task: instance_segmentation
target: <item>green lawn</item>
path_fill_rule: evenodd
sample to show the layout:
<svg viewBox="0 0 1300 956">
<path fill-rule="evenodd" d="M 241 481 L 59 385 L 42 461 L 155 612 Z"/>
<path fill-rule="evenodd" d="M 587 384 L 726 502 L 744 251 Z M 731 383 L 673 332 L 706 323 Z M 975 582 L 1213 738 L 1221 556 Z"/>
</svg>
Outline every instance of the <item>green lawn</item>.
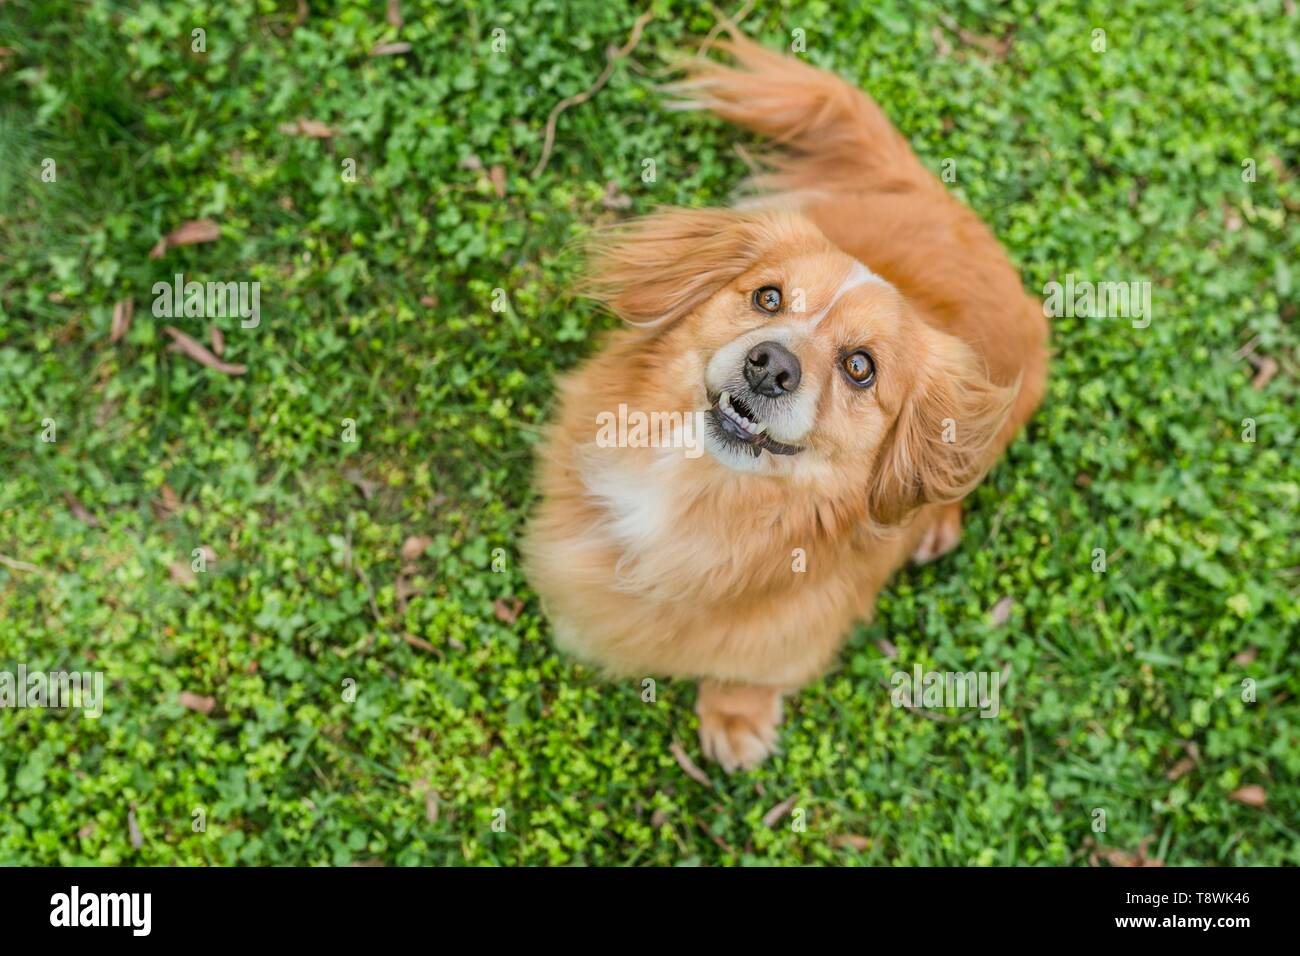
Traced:
<svg viewBox="0 0 1300 956">
<path fill-rule="evenodd" d="M 675 54 L 714 24 L 708 3 L 658 2 L 638 46 L 592 99 L 562 113 L 548 167 L 534 179 L 551 108 L 591 85 L 643 6 L 580 2 L 401 2 L 401 29 L 387 22 L 384 2 L 312 3 L 296 26 L 297 2 L 0 3 L 0 671 L 101 670 L 107 699 L 99 720 L 62 710 L 0 709 L 0 863 L 1082 864 L 1141 855 L 1174 864 L 1300 864 L 1300 502 L 1297 295 L 1300 242 L 1300 14 L 1286 2 L 760 3 L 745 29 L 775 48 L 803 29 L 808 58 L 868 88 L 933 168 L 955 159 L 956 191 L 993 227 L 1034 291 L 1063 278 L 1152 282 L 1152 320 L 1056 318 L 1050 394 L 1029 429 L 971 499 L 962 547 L 941 563 L 901 574 L 829 675 L 790 702 L 781 755 L 756 772 L 727 778 L 698 754 L 691 684 L 662 680 L 654 703 L 559 656 L 517 562 L 535 446 L 557 374 L 590 353 L 613 320 L 566 293 L 582 266 L 576 243 L 593 226 L 664 204 L 725 204 L 754 140 L 703 115 L 667 112 L 655 90 Z M 154 317 L 152 286 L 181 272 L 187 280 L 261 282 L 261 324 L 219 319 L 230 376 L 168 348 L 167 324 L 207 344 L 209 319 Z M 998 720 L 935 720 L 891 706 L 888 675 L 918 663 L 928 670 L 1010 670 Z M 149 254 L 159 239 L 189 220 L 219 223 L 219 239 Z M 712 788 L 688 777 L 669 750 L 674 740 L 713 777 Z M 129 333 L 110 342 L 114 303 L 135 302 Z M 331 137 L 303 135 L 299 119 L 328 125 Z M 209 712 L 182 704 L 182 692 L 214 700 Z M 203 572 L 190 571 L 196 548 L 214 556 Z M 400 40 L 409 53 L 370 55 Z M 762 819 L 790 799 L 791 815 Z"/>
</svg>

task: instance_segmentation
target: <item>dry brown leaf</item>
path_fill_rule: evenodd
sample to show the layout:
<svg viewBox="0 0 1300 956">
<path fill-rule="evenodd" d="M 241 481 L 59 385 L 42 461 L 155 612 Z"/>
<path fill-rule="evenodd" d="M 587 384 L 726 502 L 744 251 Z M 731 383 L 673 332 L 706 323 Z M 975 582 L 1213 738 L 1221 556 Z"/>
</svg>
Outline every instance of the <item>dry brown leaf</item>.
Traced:
<svg viewBox="0 0 1300 956">
<path fill-rule="evenodd" d="M 378 482 L 367 479 L 357 469 L 349 469 L 344 472 L 344 477 L 360 491 L 364 500 L 368 501 L 372 499 L 379 486 Z"/>
<path fill-rule="evenodd" d="M 1256 784 L 1251 784 L 1240 787 L 1228 794 L 1228 799 L 1256 808 L 1261 808 L 1267 805 L 1267 793 L 1264 787 Z"/>
<path fill-rule="evenodd" d="M 990 612 L 990 626 L 997 627 L 1006 623 L 1010 616 L 1015 603 L 1014 599 L 1009 596 L 1003 596 L 993 607 Z"/>
<path fill-rule="evenodd" d="M 400 612 L 405 613 L 409 598 L 420 593 L 422 589 L 414 583 L 411 577 L 416 571 L 415 565 L 403 566 L 395 582 L 395 591 Z"/>
<path fill-rule="evenodd" d="M 887 659 L 894 660 L 898 658 L 898 651 L 895 645 L 887 639 L 882 638 L 876 641 L 876 646 Z"/>
<path fill-rule="evenodd" d="M 204 219 L 185 222 L 157 242 L 149 254 L 149 259 L 158 259 L 169 249 L 177 247 L 216 241 L 220 236 L 220 227 L 214 220 Z"/>
<path fill-rule="evenodd" d="M 401 549 L 401 556 L 403 561 L 409 562 L 417 560 L 431 543 L 433 539 L 426 535 L 412 535 L 406 539 Z"/>
<path fill-rule="evenodd" d="M 1105 860 L 1111 867 L 1122 868 L 1157 867 L 1162 865 L 1161 861 L 1148 860 L 1140 854 L 1136 856 L 1126 851 L 1116 848 L 1099 848 L 1093 857 Z"/>
<path fill-rule="evenodd" d="M 666 811 L 662 808 L 656 808 L 651 815 L 650 822 L 651 826 L 656 829 L 662 827 L 667 820 L 668 816 Z"/>
<path fill-rule="evenodd" d="M 511 625 L 515 623 L 523 606 L 523 601 L 516 597 L 498 598 L 494 600 L 493 605 L 494 614 L 498 620 Z"/>
<path fill-rule="evenodd" d="M 506 193 L 506 188 L 507 182 L 504 168 L 500 165 L 493 165 L 490 169 L 489 174 L 495 193 L 498 198 L 503 198 Z"/>
<path fill-rule="evenodd" d="M 301 26 L 308 18 L 310 12 L 307 0 L 297 0 L 297 7 L 295 19 L 293 21 L 293 27 Z"/>
<path fill-rule="evenodd" d="M 386 20 L 388 24 L 396 29 L 401 27 L 404 21 L 402 16 L 400 0 L 388 0 L 386 12 Z"/>
<path fill-rule="evenodd" d="M 248 368 L 244 365 L 226 363 L 211 352 L 196 340 L 172 326 L 165 326 L 164 331 L 174 339 L 173 344 L 168 347 L 169 351 L 179 351 L 204 366 L 227 375 L 238 376 L 245 374 Z"/>
<path fill-rule="evenodd" d="M 301 136 L 318 139 L 326 139 L 335 136 L 335 129 L 320 121 L 305 119 L 300 119 L 294 122 L 281 124 L 278 129 L 283 134 L 293 136 Z"/>
<path fill-rule="evenodd" d="M 1200 757 L 1199 748 L 1195 741 L 1182 741 L 1185 756 L 1180 759 L 1167 771 L 1166 776 L 1170 781 L 1176 781 L 1194 769 L 1199 762 Z"/>
<path fill-rule="evenodd" d="M 671 754 L 681 769 L 692 779 L 710 788 L 714 786 L 713 782 L 694 762 L 677 741 L 672 741 L 669 748 Z"/>
<path fill-rule="evenodd" d="M 178 699 L 180 704 L 186 708 L 208 716 L 217 704 L 214 697 L 201 695 L 186 691 L 182 691 Z"/>
<path fill-rule="evenodd" d="M 1241 667 L 1248 667 L 1257 657 L 1259 648 L 1252 646 L 1235 655 L 1232 659 L 1235 664 Z"/>
<path fill-rule="evenodd" d="M 1279 363 L 1270 356 L 1264 356 L 1260 359 L 1256 374 L 1252 380 L 1252 387 L 1256 390 L 1263 390 L 1279 370 Z"/>
<path fill-rule="evenodd" d="M 402 638 L 406 643 L 421 650 L 432 653 L 436 653 L 435 647 L 428 641 L 408 633 L 403 633 Z"/>
<path fill-rule="evenodd" d="M 602 201 L 604 208 L 612 210 L 621 210 L 629 208 L 633 203 L 632 198 L 622 192 L 616 180 L 610 180 L 606 183 Z"/>
<path fill-rule="evenodd" d="M 65 491 L 63 496 L 70 510 L 76 518 L 91 527 L 96 528 L 100 527 L 100 523 L 72 493 Z"/>
<path fill-rule="evenodd" d="M 179 511 L 181 507 L 181 503 L 176 493 L 169 484 L 165 483 L 160 487 L 160 504 L 162 509 L 169 513 L 173 514 Z"/>
<path fill-rule="evenodd" d="M 96 831 L 97 827 L 95 822 L 91 821 L 78 830 L 77 835 L 80 839 L 85 839 L 91 836 Z"/>
<path fill-rule="evenodd" d="M 403 54 L 409 52 L 412 48 L 409 42 L 400 41 L 376 45 L 370 52 L 370 56 L 374 57 Z"/>
<path fill-rule="evenodd" d="M 799 796 L 795 795 L 771 808 L 762 818 L 763 824 L 769 828 L 774 826 L 793 809 Z"/>
<path fill-rule="evenodd" d="M 436 296 L 431 294 L 426 294 L 421 296 L 419 300 L 421 305 L 427 308 L 432 308 L 438 306 L 438 300 Z"/>
<path fill-rule="evenodd" d="M 143 844 L 143 836 L 138 824 L 136 815 L 135 804 L 131 804 L 129 808 L 128 817 L 128 828 L 130 840 L 132 847 L 139 850 Z"/>
<path fill-rule="evenodd" d="M 177 561 L 172 563 L 169 567 L 170 576 L 173 583 L 184 587 L 196 583 L 197 579 L 195 574 L 191 567 L 190 563 L 185 561 Z"/>
<path fill-rule="evenodd" d="M 948 41 L 944 32 L 940 27 L 936 26 L 931 29 L 931 37 L 935 45 L 936 51 L 941 58 L 946 58 L 952 55 L 953 49 L 952 45 Z"/>
<path fill-rule="evenodd" d="M 112 322 L 109 343 L 115 343 L 125 336 L 129 330 L 133 316 L 134 302 L 132 298 L 126 298 L 115 303 L 112 315 Z"/>
<path fill-rule="evenodd" d="M 107 397 L 97 405 L 94 418 L 97 427 L 102 428 L 109 422 L 119 407 L 118 403 Z"/>
<path fill-rule="evenodd" d="M 213 353 L 219 357 L 224 355 L 225 348 L 224 337 L 219 327 L 214 324 L 209 327 L 210 339 Z"/>
<path fill-rule="evenodd" d="M 849 834 L 838 834 L 831 837 L 831 845 L 837 848 L 849 848 L 860 851 L 864 851 L 870 848 L 872 841 L 868 838 L 859 835 Z"/>
<path fill-rule="evenodd" d="M 1239 231 L 1243 225 L 1243 220 L 1241 215 L 1237 209 L 1224 200 L 1222 207 L 1224 218 L 1224 227 L 1226 231 L 1230 233 Z"/>
<path fill-rule="evenodd" d="M 1089 855 L 1089 861 L 1092 866 L 1097 866 L 1100 860 L 1104 860 L 1112 867 L 1126 868 L 1137 867 L 1163 867 L 1163 861 L 1146 857 L 1147 848 L 1152 841 L 1152 837 L 1148 836 L 1140 839 L 1137 851 L 1133 853 L 1117 848 L 1097 846 L 1091 837 L 1087 838 L 1085 845 L 1095 847 Z"/>
<path fill-rule="evenodd" d="M 437 796 L 431 789 L 426 793 L 425 800 L 425 805 L 426 819 L 428 823 L 433 824 L 437 823 L 438 819 L 438 803 Z"/>
<path fill-rule="evenodd" d="M 956 35 L 965 44 L 979 48 L 995 59 L 1000 60 L 1004 59 L 1009 52 L 1014 39 L 1009 35 L 1000 38 L 978 35 L 961 27 L 952 17 L 945 14 L 939 14 L 938 19 L 948 30 Z"/>
</svg>

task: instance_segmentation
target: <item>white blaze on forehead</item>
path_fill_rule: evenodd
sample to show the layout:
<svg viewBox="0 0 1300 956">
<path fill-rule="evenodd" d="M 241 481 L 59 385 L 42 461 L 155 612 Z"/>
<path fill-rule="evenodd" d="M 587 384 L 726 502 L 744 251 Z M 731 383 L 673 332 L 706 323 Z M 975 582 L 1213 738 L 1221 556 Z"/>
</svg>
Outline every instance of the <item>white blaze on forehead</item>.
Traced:
<svg viewBox="0 0 1300 956">
<path fill-rule="evenodd" d="M 860 262 L 855 261 L 848 275 L 842 282 L 834 294 L 829 304 L 809 319 L 809 328 L 815 328 L 842 297 L 852 290 L 870 282 L 888 286 L 887 282 Z"/>
</svg>

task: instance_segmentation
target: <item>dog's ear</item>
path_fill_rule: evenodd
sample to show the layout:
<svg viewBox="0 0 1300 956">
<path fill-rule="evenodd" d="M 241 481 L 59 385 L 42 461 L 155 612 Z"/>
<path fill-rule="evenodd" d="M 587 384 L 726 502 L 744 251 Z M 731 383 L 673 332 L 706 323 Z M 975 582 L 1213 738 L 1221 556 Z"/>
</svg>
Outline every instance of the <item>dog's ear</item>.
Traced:
<svg viewBox="0 0 1300 956">
<path fill-rule="evenodd" d="M 699 210 L 669 208 L 598 233 L 589 242 L 591 266 L 578 291 L 601 302 L 629 324 L 646 327 L 666 327 L 687 314 L 753 265 L 782 228 L 793 225 L 772 214 L 748 214 L 719 209 Z"/>
<path fill-rule="evenodd" d="M 990 381 L 975 353 L 964 342 L 950 335 L 926 326 L 918 384 L 905 397 L 898 416 L 878 455 L 869 500 L 870 516 L 882 525 L 897 524 L 922 504 L 957 501 L 977 485 L 993 462 L 995 445 L 1019 391 L 1019 381 L 1005 388 Z"/>
</svg>

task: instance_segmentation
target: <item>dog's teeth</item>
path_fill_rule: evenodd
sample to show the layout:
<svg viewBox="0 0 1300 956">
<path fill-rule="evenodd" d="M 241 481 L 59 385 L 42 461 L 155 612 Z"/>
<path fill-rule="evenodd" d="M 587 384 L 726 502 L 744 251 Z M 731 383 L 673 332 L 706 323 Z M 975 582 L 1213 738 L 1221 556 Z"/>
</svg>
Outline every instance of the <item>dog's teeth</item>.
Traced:
<svg viewBox="0 0 1300 956">
<path fill-rule="evenodd" d="M 763 434 L 767 429 L 766 423 L 758 423 L 750 420 L 732 406 L 730 392 L 724 391 L 719 394 L 718 407 L 723 415 L 748 434 L 757 437 Z"/>
</svg>

